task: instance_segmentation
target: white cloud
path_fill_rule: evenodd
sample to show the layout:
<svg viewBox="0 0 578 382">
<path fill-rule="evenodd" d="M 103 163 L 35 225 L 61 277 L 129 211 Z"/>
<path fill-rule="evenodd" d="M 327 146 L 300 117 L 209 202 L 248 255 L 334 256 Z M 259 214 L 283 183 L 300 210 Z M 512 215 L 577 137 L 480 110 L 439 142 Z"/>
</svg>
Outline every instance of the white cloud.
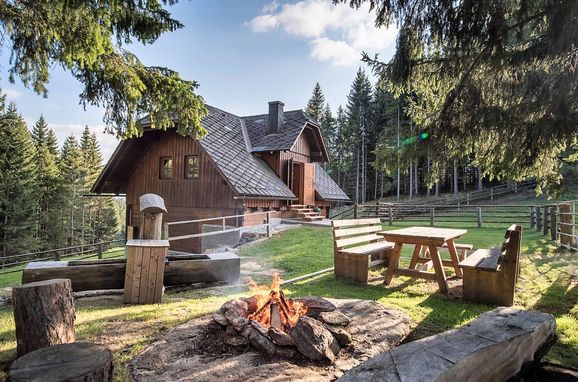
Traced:
<svg viewBox="0 0 578 382">
<path fill-rule="evenodd" d="M 308 39 L 311 49 L 310 56 L 321 61 L 331 61 L 334 65 L 343 66 L 355 65 L 359 63 L 362 51 L 366 51 L 371 54 L 382 52 L 395 41 L 397 34 L 397 29 L 393 27 L 387 29 L 374 27 L 374 14 L 369 12 L 369 7 L 366 5 L 357 10 L 351 8 L 345 4 L 333 5 L 329 0 L 303 0 L 296 3 L 279 5 L 276 1 L 264 7 L 261 14 L 251 20 L 248 24 L 254 33 L 262 33 L 281 30 L 288 34 Z"/>
<path fill-rule="evenodd" d="M 119 142 L 119 140 L 113 135 L 104 132 L 104 125 L 88 125 L 89 130 L 95 133 L 102 153 L 104 163 L 106 163 L 114 151 Z M 80 138 L 86 125 L 84 124 L 76 124 L 72 123 L 66 124 L 48 123 L 48 127 L 54 131 L 61 147 L 68 136 L 72 134 L 80 141 Z M 28 118 L 24 119 L 31 130 L 37 119 Z"/>
<path fill-rule="evenodd" d="M 3 89 L 3 91 L 6 96 L 8 100 L 14 100 L 20 97 L 23 94 L 19 91 L 14 89 L 8 88 L 7 89 Z"/>
</svg>

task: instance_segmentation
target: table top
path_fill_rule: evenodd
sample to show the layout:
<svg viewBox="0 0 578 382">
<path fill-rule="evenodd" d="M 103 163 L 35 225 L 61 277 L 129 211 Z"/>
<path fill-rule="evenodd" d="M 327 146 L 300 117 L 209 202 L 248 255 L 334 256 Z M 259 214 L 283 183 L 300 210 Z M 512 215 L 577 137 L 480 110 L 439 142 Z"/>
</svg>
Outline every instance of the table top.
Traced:
<svg viewBox="0 0 578 382">
<path fill-rule="evenodd" d="M 387 241 L 400 243 L 415 244 L 430 244 L 439 246 L 443 245 L 446 241 L 458 238 L 467 233 L 467 230 L 461 229 L 453 229 L 430 227 L 411 227 L 387 231 L 381 231 L 376 234 L 383 236 Z"/>
</svg>

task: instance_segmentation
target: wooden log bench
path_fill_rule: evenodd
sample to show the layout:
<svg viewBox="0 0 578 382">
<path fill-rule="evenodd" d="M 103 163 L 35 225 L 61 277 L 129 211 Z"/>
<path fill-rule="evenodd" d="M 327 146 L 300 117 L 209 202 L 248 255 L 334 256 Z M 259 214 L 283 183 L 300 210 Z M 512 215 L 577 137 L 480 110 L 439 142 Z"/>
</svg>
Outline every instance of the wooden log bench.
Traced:
<svg viewBox="0 0 578 382">
<path fill-rule="evenodd" d="M 386 241 L 375 233 L 382 230 L 380 218 L 374 218 L 372 219 L 336 220 L 332 220 L 332 229 L 334 241 L 334 272 L 336 277 L 343 278 L 363 283 L 368 283 L 369 279 L 369 268 L 377 265 L 384 264 L 387 260 L 388 253 L 394 248 L 394 244 Z"/>
<path fill-rule="evenodd" d="M 554 317 L 550 314 L 520 310 L 509 307 L 501 307 L 481 315 L 471 322 L 461 327 L 401 345 L 378 355 L 347 371 L 336 381 L 341 382 L 374 381 L 429 382 L 433 381 L 440 382 L 467 381 L 475 382 L 498 381 L 506 381 L 518 374 L 524 365 L 533 361 L 537 362 L 555 341 L 556 323 Z"/>
<path fill-rule="evenodd" d="M 519 263 L 522 229 L 520 225 L 512 225 L 505 231 L 505 239 L 500 248 L 484 249 L 479 249 L 458 264 L 463 271 L 463 295 L 464 299 L 476 302 L 498 305 L 511 306 L 514 300 L 515 287 L 519 271 Z"/>
</svg>

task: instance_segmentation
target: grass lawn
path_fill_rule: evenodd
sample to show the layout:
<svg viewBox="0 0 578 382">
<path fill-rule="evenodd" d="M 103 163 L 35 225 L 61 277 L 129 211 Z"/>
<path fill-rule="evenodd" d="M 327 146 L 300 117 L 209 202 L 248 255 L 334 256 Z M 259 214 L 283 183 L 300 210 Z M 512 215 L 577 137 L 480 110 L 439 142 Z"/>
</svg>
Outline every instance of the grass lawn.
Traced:
<svg viewBox="0 0 578 382">
<path fill-rule="evenodd" d="M 169 328 L 213 311 L 226 300 L 248 293 L 244 288 L 214 288 L 206 290 L 167 293 L 161 304 L 141 306 L 124 306 L 118 296 L 78 299 L 77 304 L 77 321 L 76 330 L 78 339 L 103 343 L 114 351 L 117 380 L 128 380 L 128 374 L 124 363 L 130 360 L 149 343 L 165 333 Z M 578 367 L 578 280 L 571 275 L 578 267 L 578 254 L 557 249 L 549 240 L 534 231 L 526 230 L 523 235 L 521 274 L 515 303 L 518 307 L 548 312 L 555 315 L 558 327 L 559 340 L 546 357 L 549 361 Z M 464 324 L 483 312 L 495 307 L 464 302 L 458 298 L 442 295 L 438 292 L 436 283 L 396 276 L 390 286 L 384 287 L 379 281 L 366 286 L 336 279 L 331 272 L 309 281 L 287 286 L 286 293 L 293 296 L 316 295 L 335 298 L 358 298 L 375 300 L 387 306 L 399 308 L 408 313 L 415 322 L 410 340 L 420 338 Z M 333 266 L 331 231 L 326 228 L 301 227 L 284 232 L 266 241 L 243 248 L 240 253 L 244 262 L 258 261 L 285 271 L 284 278 L 290 278 Z M 2 307 L 0 311 L 0 361 L 6 366 L 15 354 L 14 324 L 10 307 Z M 458 241 L 473 244 L 476 248 L 496 246 L 503 240 L 505 226 L 480 228 L 468 227 L 468 233 Z M 408 262 L 411 254 L 408 247 L 403 253 L 402 261 Z M 377 269 L 371 276 L 380 277 Z M 398 224 L 384 229 L 403 227 Z"/>
</svg>

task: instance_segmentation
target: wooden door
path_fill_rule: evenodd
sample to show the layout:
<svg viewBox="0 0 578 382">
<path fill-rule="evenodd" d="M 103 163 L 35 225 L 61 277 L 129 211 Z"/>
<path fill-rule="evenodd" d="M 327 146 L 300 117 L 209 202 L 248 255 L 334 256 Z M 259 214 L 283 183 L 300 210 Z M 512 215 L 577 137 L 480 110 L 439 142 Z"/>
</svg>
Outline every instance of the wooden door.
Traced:
<svg viewBox="0 0 578 382">
<path fill-rule="evenodd" d="M 303 190 L 303 204 L 308 205 L 315 205 L 315 183 L 314 185 L 315 177 L 315 163 L 304 163 Z"/>
<path fill-rule="evenodd" d="M 303 163 L 290 161 L 292 162 L 291 177 L 291 190 L 298 199 L 298 204 L 303 204 L 303 196 L 302 187 L 303 183 L 302 179 L 303 167 Z"/>
</svg>

